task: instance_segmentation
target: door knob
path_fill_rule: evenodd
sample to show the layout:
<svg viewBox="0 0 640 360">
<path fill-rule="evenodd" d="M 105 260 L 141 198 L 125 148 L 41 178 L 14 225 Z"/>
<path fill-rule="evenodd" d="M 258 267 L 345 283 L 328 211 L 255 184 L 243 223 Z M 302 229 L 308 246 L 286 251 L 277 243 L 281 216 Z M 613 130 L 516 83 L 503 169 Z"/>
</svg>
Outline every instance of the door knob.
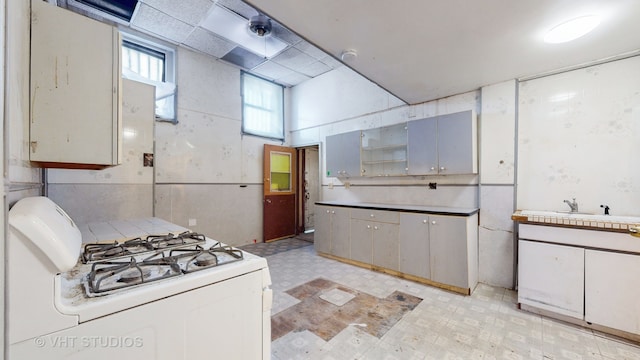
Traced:
<svg viewBox="0 0 640 360">
<path fill-rule="evenodd" d="M 270 204 L 271 203 L 273 202 L 269 199 L 266 199 L 265 201 Z"/>
</svg>

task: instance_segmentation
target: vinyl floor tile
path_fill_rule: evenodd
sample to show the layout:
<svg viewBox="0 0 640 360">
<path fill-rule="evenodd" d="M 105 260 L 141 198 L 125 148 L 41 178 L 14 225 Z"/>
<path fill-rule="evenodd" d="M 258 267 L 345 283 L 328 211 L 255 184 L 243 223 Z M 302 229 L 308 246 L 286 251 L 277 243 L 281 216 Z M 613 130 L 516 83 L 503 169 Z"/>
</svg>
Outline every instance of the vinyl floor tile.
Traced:
<svg viewBox="0 0 640 360">
<path fill-rule="evenodd" d="M 378 298 L 384 298 L 397 291 L 423 299 L 414 309 L 405 313 L 379 338 L 366 331 L 366 321 L 350 324 L 327 341 L 309 331 L 292 331 L 272 342 L 272 360 L 305 359 L 341 360 L 350 359 L 502 359 L 571 360 L 575 359 L 640 360 L 640 344 L 618 338 L 517 309 L 517 292 L 480 283 L 471 296 L 465 296 L 380 273 L 371 271 L 318 256 L 311 245 L 298 247 L 294 241 L 291 249 L 267 255 L 273 284 L 275 316 L 299 304 L 286 291 L 318 278 L 322 278 L 350 289 Z"/>
</svg>

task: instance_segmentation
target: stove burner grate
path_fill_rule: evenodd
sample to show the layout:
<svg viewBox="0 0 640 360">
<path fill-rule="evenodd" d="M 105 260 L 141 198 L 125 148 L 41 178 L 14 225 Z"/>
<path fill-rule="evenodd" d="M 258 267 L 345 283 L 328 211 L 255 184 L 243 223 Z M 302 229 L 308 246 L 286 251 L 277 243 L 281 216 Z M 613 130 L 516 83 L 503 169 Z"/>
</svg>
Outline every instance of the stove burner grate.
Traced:
<svg viewBox="0 0 640 360">
<path fill-rule="evenodd" d="M 174 259 L 164 258 L 160 261 L 138 261 L 132 257 L 127 261 L 104 261 L 94 263 L 88 276 L 88 285 L 90 292 L 96 294 L 109 292 L 141 284 L 177 276 L 182 274 L 180 267 L 176 264 Z"/>
<path fill-rule="evenodd" d="M 206 239 L 204 235 L 186 230 L 185 232 L 175 235 L 171 233 L 164 235 L 150 235 L 143 239 L 139 237 L 131 239 L 121 242 L 115 241 L 111 243 L 94 243 L 85 245 L 81 258 L 82 263 L 89 263 L 97 261 L 112 260 L 160 250 L 170 249 L 181 246 L 205 243 Z"/>
</svg>

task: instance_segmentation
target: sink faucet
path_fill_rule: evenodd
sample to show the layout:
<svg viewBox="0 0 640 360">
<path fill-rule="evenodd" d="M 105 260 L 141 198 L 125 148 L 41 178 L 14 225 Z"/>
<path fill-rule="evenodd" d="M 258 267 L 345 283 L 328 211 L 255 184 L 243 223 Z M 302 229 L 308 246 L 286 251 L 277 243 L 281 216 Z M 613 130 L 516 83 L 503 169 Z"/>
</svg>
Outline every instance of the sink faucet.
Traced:
<svg viewBox="0 0 640 360">
<path fill-rule="evenodd" d="M 572 202 L 568 200 L 564 200 L 564 202 L 568 204 L 571 210 L 571 212 L 578 212 L 578 205 L 575 198 L 574 197 Z"/>
</svg>

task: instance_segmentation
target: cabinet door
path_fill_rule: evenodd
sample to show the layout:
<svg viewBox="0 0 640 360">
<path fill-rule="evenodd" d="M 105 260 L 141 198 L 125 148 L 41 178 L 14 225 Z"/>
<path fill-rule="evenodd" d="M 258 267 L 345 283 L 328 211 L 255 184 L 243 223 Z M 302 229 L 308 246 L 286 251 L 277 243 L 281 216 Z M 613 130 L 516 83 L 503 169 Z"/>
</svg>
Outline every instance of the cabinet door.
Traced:
<svg viewBox="0 0 640 360">
<path fill-rule="evenodd" d="M 640 289 L 637 285 L 640 274 L 640 256 L 636 255 L 592 250 L 585 250 L 585 321 L 636 334 L 640 334 Z"/>
<path fill-rule="evenodd" d="M 475 114 L 471 111 L 462 112 L 438 116 L 438 168 L 440 174 L 466 174 L 477 173 L 477 153 L 476 149 L 477 143 L 475 125 Z"/>
<path fill-rule="evenodd" d="M 370 264 L 372 263 L 372 251 L 373 253 L 372 234 L 374 222 L 356 219 L 351 219 L 351 232 L 350 230 L 351 238 L 351 259 L 365 263 Z"/>
<path fill-rule="evenodd" d="M 393 224 L 373 222 L 372 238 L 373 250 L 373 265 L 379 266 L 388 269 L 395 270 L 399 270 L 398 238 L 399 224 Z"/>
<path fill-rule="evenodd" d="M 326 137 L 326 175 L 329 177 L 349 177 L 360 176 L 360 151 L 361 131 L 354 131 L 330 136 Z"/>
<path fill-rule="evenodd" d="M 469 283 L 468 258 L 466 222 L 466 218 L 449 216 L 429 215 L 429 233 L 430 251 L 431 279 L 437 282 L 463 288 L 469 288 Z"/>
<path fill-rule="evenodd" d="M 331 253 L 331 212 L 333 209 L 327 206 L 315 205 L 315 217 L 314 246 L 316 251 L 322 253 Z"/>
<path fill-rule="evenodd" d="M 350 258 L 350 208 L 336 207 L 332 209 L 331 218 L 331 254 L 345 258 Z"/>
<path fill-rule="evenodd" d="M 437 131 L 437 118 L 425 118 L 427 119 L 416 120 L 408 122 L 408 137 L 407 152 L 408 174 L 413 175 L 423 175 L 438 174 L 438 168 Z"/>
<path fill-rule="evenodd" d="M 403 273 L 421 277 L 427 279 L 431 278 L 430 266 L 429 229 L 429 216 L 425 214 L 400 213 L 400 220 L 398 240 L 399 244 L 399 271 Z"/>
<path fill-rule="evenodd" d="M 32 1 L 31 49 L 31 105 L 30 140 L 30 160 L 40 162 L 47 166 L 53 166 L 46 163 L 61 163 L 111 166 L 121 163 L 121 104 L 120 36 L 116 28 L 41 1 Z"/>
<path fill-rule="evenodd" d="M 407 128 L 406 123 L 401 123 L 395 125 L 371 129 L 362 131 L 362 149 L 361 147 L 362 173 L 363 176 L 392 176 L 405 175 L 407 172 Z"/>
<path fill-rule="evenodd" d="M 584 309 L 584 249 L 582 248 L 528 241 L 519 239 L 518 292 L 518 302 L 579 319 L 583 319 Z"/>
</svg>

